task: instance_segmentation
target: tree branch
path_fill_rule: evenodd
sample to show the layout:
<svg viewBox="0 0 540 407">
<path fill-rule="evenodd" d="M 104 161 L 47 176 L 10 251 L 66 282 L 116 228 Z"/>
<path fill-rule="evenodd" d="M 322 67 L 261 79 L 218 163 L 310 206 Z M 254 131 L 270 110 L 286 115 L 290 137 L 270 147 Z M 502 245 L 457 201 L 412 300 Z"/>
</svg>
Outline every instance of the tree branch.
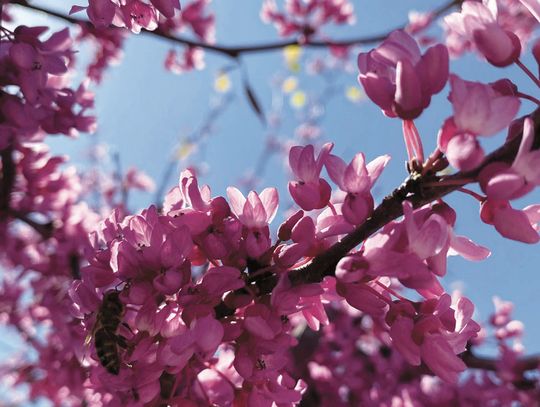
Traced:
<svg viewBox="0 0 540 407">
<path fill-rule="evenodd" d="M 467 351 L 460 355 L 466 365 L 471 368 L 492 371 L 497 371 L 500 369 L 499 364 L 500 360 L 493 358 L 486 357 L 475 355 L 469 348 Z M 538 369 L 540 365 L 540 355 L 532 355 L 517 359 L 514 366 L 514 371 L 517 373 L 522 373 L 526 371 Z"/>
<path fill-rule="evenodd" d="M 212 44 L 187 38 L 182 36 L 176 36 L 158 29 L 154 31 L 149 31 L 142 28 L 141 33 L 161 38 L 170 42 L 188 46 L 201 48 L 211 52 L 219 53 L 235 59 L 241 54 L 256 53 L 277 50 L 296 45 L 300 46 L 318 48 L 325 48 L 331 46 L 343 46 L 366 45 L 377 43 L 382 41 L 393 31 L 397 29 L 403 29 L 407 25 L 402 25 L 384 33 L 342 40 L 323 40 L 309 39 L 305 40 L 300 38 L 253 45 L 249 45 L 231 46 Z M 92 26 L 89 21 L 77 18 L 57 12 L 47 8 L 31 4 L 25 0 L 11 0 L 9 4 L 16 4 L 29 9 L 47 14 L 63 20 L 72 24 L 87 25 Z M 465 0 L 452 0 L 431 12 L 434 19 L 442 15 L 454 7 L 459 5 Z"/>
<path fill-rule="evenodd" d="M 494 162 L 512 163 L 517 153 L 522 137 L 522 132 L 518 136 L 508 141 L 502 146 L 488 155 L 482 164 L 474 170 L 457 173 L 449 176 L 437 178 L 439 185 L 433 183 L 433 179 L 412 174 L 405 182 L 388 196 L 384 198 L 382 202 L 374 211 L 371 217 L 340 241 L 321 254 L 315 257 L 312 262 L 305 266 L 290 272 L 289 278 L 294 285 L 305 283 L 320 282 L 323 278 L 334 274 L 337 263 L 353 249 L 385 225 L 403 215 L 402 203 L 406 200 L 410 201 L 416 209 L 443 197 L 477 179 L 480 173 L 485 167 Z M 531 114 L 535 124 L 535 135 L 534 148 L 538 149 L 540 145 L 540 108 Z M 427 188 L 425 184 L 431 185 Z"/>
<path fill-rule="evenodd" d="M 0 151 L 0 156 L 2 167 L 1 181 L 0 188 L 0 215 L 3 216 L 9 211 L 10 203 L 11 192 L 13 188 L 15 181 L 15 164 L 13 158 L 13 148 L 10 146 Z"/>
</svg>

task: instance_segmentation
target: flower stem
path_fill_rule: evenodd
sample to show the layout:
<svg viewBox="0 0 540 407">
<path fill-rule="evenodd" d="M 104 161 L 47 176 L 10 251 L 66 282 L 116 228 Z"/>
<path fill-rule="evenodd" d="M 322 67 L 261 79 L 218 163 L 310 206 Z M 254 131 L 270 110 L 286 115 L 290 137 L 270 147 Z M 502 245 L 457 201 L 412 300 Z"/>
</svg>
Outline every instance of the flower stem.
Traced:
<svg viewBox="0 0 540 407">
<path fill-rule="evenodd" d="M 540 88 L 540 80 L 524 65 L 522 61 L 518 59 L 515 63 L 520 67 L 529 78 Z"/>
</svg>

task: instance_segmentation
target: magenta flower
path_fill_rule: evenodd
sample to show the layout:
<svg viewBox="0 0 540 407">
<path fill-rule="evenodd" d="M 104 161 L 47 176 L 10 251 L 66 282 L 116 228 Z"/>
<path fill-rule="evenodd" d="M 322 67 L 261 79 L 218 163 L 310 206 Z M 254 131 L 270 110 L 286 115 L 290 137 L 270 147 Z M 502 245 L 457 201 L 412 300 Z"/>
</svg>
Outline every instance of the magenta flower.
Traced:
<svg viewBox="0 0 540 407">
<path fill-rule="evenodd" d="M 180 4 L 179 0 L 150 0 L 150 5 L 140 0 L 127 0 L 120 2 L 113 0 L 88 0 L 89 5 L 87 7 L 81 6 L 73 6 L 70 11 L 70 15 L 85 10 L 89 18 L 96 28 L 104 29 L 113 24 L 120 27 L 126 27 L 134 33 L 139 33 L 142 28 L 149 30 L 156 30 L 160 14 L 169 19 L 175 16 L 175 10 L 180 10 Z"/>
<path fill-rule="evenodd" d="M 330 199 L 331 191 L 330 185 L 323 179 L 319 177 L 323 166 L 328 155 L 333 148 L 333 144 L 327 142 L 322 148 L 315 160 L 313 145 L 304 146 L 306 147 L 296 146 L 292 147 L 289 152 L 289 164 L 293 173 L 298 180 L 289 182 L 289 191 L 294 200 L 302 209 L 306 210 L 321 209 L 327 205 Z"/>
<path fill-rule="evenodd" d="M 258 228 L 268 226 L 276 215 L 279 199 L 277 190 L 274 188 L 267 188 L 262 191 L 260 195 L 253 191 L 249 192 L 247 199 L 244 196 L 236 187 L 228 187 L 227 192 L 231 205 L 231 210 L 246 227 Z"/>
<path fill-rule="evenodd" d="M 487 200 L 481 205 L 480 216 L 482 221 L 488 224 L 494 225 L 495 229 L 503 236 L 510 239 L 531 244 L 537 243 L 540 239 L 536 225 L 540 219 L 538 215 L 538 206 L 534 205 L 527 207 L 522 210 L 513 209 L 508 201 Z"/>
<path fill-rule="evenodd" d="M 386 318 L 387 322 L 390 326 L 390 334 L 393 344 L 409 363 L 419 366 L 422 360 L 437 376 L 446 381 L 453 383 L 457 381 L 459 373 L 466 369 L 465 363 L 456 355 L 465 351 L 465 346 L 470 339 L 476 336 L 480 326 L 472 320 L 474 308 L 471 302 L 463 296 L 452 304 L 452 299 L 448 294 L 444 294 L 438 299 L 430 299 L 421 304 L 417 312 L 411 303 L 401 302 L 393 305 Z"/>
<path fill-rule="evenodd" d="M 454 116 L 446 120 L 438 136 L 438 148 L 445 153 L 450 163 L 456 168 L 462 170 L 471 170 L 481 163 L 484 157 L 484 152 L 478 141 L 476 136 L 491 136 L 508 126 L 515 116 L 520 106 L 520 102 L 517 97 L 501 92 L 500 82 L 488 85 L 477 82 L 466 81 L 453 74 L 450 76 L 451 92 L 449 96 L 454 112 Z"/>
<path fill-rule="evenodd" d="M 390 117 L 399 117 L 403 119 L 415 119 L 430 104 L 431 96 L 442 90 L 448 78 L 448 53 L 444 45 L 438 44 L 429 48 L 423 56 L 416 42 L 410 35 L 398 29 L 392 33 L 379 47 L 367 53 L 360 53 L 358 57 L 358 65 L 360 72 L 359 79 L 370 99 L 382 109 L 384 114 Z"/>
<path fill-rule="evenodd" d="M 238 219 L 244 226 L 246 230 L 246 234 L 244 237 L 246 251 L 250 257 L 257 258 L 270 248 L 270 243 L 269 230 L 268 226 L 275 216 L 278 206 L 278 191 L 274 188 L 266 188 L 260 195 L 253 191 L 249 193 L 247 199 L 244 196 L 237 188 L 229 187 L 227 192 L 231 205 L 231 209 Z"/>
<path fill-rule="evenodd" d="M 515 62 L 519 57 L 521 50 L 521 43 L 519 38 L 512 32 L 508 30 L 504 30 L 497 22 L 498 13 L 496 1 L 487 2 L 463 1 L 461 12 L 456 12 L 449 15 L 444 20 L 446 30 L 450 32 L 462 42 L 469 44 L 475 48 L 492 64 L 499 67 L 507 66 Z"/>
<path fill-rule="evenodd" d="M 540 166 L 540 151 L 532 149 L 534 138 L 534 123 L 530 118 L 526 118 L 523 125 L 523 134 L 520 146 L 515 158 L 511 166 L 500 162 L 494 163 L 485 168 L 480 175 L 480 183 L 483 190 L 490 199 L 501 200 L 509 200 L 518 198 L 530 192 L 535 186 L 540 185 L 540 173 L 537 171 Z"/>
<path fill-rule="evenodd" d="M 361 223 L 370 215 L 373 210 L 374 202 L 370 191 L 376 181 L 389 161 L 391 156 L 385 155 L 377 158 L 366 165 L 364 155 L 358 152 L 348 165 L 340 158 L 332 154 L 328 155 L 325 164 L 327 170 L 330 177 L 339 187 L 343 191 L 347 193 L 341 209 L 344 216 L 349 223 L 356 225 Z"/>
<path fill-rule="evenodd" d="M 534 16 L 540 23 L 540 2 L 537 0 L 519 0 Z"/>
</svg>

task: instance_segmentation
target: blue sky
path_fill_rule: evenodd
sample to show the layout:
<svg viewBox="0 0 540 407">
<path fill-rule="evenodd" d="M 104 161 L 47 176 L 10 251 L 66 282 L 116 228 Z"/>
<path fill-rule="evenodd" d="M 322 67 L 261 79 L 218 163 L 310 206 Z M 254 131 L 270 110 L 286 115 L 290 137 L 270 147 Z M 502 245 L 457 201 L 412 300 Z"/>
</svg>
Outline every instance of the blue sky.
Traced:
<svg viewBox="0 0 540 407">
<path fill-rule="evenodd" d="M 109 70 L 101 86 L 96 89 L 96 113 L 99 119 L 99 132 L 92 136 L 83 135 L 76 141 L 56 137 L 52 142 L 56 151 L 70 154 L 75 161 L 83 159 L 85 150 L 98 139 L 119 153 L 124 168 L 135 165 L 159 181 L 178 140 L 200 126 L 209 109 L 216 71 L 235 63 L 220 55 L 206 54 L 206 67 L 204 71 L 175 75 L 164 70 L 163 63 L 167 51 L 171 45 L 149 36 L 130 36 L 121 64 Z M 477 306 L 477 319 L 484 322 L 493 310 L 491 297 L 495 295 L 515 303 L 515 317 L 526 324 L 525 344 L 529 352 L 540 352 L 540 326 L 536 311 L 540 305 L 538 294 L 540 253 L 537 246 L 530 246 L 504 239 L 491 227 L 479 222 L 477 202 L 467 195 L 454 195 L 447 200 L 458 210 L 457 233 L 466 235 L 492 250 L 492 256 L 484 262 L 473 263 L 457 258 L 450 258 L 449 271 L 444 283 L 448 290 L 458 286 Z M 334 151 L 347 160 L 362 150 L 370 160 L 381 154 L 390 154 L 393 158 L 377 186 L 378 199 L 390 192 L 406 177 L 404 162 L 406 158 L 402 140 L 400 122 L 385 117 L 376 106 L 367 100 L 359 104 L 353 104 L 344 97 L 343 89 L 356 84 L 357 71 L 354 56 L 351 73 L 336 74 L 340 92 L 326 104 L 321 124 L 324 130 L 323 140 L 336 142 Z M 209 170 L 200 179 L 211 186 L 215 194 L 224 194 L 227 186 L 237 184 L 238 179 L 256 166 L 268 132 L 250 108 L 242 92 L 239 69 L 230 72 L 235 98 L 216 122 L 214 130 L 205 150 L 205 159 Z M 259 18 L 260 0 L 216 0 L 210 7 L 215 10 L 217 19 L 217 42 L 228 45 L 261 43 L 278 39 L 275 28 L 262 24 Z M 406 21 L 408 9 L 426 10 L 426 4 L 439 5 L 441 1 L 372 1 L 353 1 L 356 8 L 357 22 L 355 26 L 328 30 L 328 34 L 336 38 L 346 38 L 383 32 Z M 272 94 L 272 78 L 277 74 L 288 75 L 280 51 L 242 57 L 243 68 L 265 111 L 270 110 Z M 516 82 L 523 91 L 535 94 L 532 82 L 515 68 L 497 69 L 482 62 L 473 54 L 451 63 L 451 70 L 468 80 L 493 81 L 507 76 Z M 440 124 L 452 111 L 446 99 L 448 87 L 433 99 L 431 106 L 417 122 L 427 153 L 433 149 Z M 259 189 L 278 185 L 283 202 L 287 205 L 286 186 L 288 175 L 280 158 L 274 157 L 270 161 Z M 286 107 L 283 126 L 277 135 L 283 139 L 292 137 L 297 122 L 293 109 Z M 299 86 L 309 95 L 319 92 L 323 84 L 322 79 L 299 74 Z M 141 208 L 153 202 L 153 196 L 139 194 L 130 203 L 133 208 Z M 72 5 L 71 1 L 47 0 L 39 3 L 65 11 Z M 520 207 L 540 201 L 540 195 L 537 191 L 515 205 Z M 326 59 L 325 51 L 305 50 L 304 61 L 318 55 Z M 502 134 L 484 144 L 488 149 L 505 140 Z M 522 113 L 534 110 L 531 104 L 523 103 Z M 532 58 L 525 58 L 526 63 L 535 71 Z M 178 171 L 170 183 L 171 188 L 179 175 Z"/>
</svg>

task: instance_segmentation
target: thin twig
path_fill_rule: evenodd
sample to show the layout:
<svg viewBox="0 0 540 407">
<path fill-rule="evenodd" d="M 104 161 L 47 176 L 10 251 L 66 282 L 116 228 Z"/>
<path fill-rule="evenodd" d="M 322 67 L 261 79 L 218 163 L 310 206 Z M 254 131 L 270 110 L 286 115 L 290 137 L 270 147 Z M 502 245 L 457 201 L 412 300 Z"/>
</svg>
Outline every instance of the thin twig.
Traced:
<svg viewBox="0 0 540 407">
<path fill-rule="evenodd" d="M 344 46 L 367 45 L 377 43 L 382 41 L 387 37 L 389 33 L 397 29 L 402 29 L 407 25 L 402 25 L 384 33 L 342 40 L 333 40 L 297 39 L 285 40 L 253 45 L 228 46 L 224 45 L 212 44 L 187 38 L 182 36 L 176 36 L 158 29 L 154 31 L 149 31 L 142 28 L 141 33 L 161 38 L 171 42 L 192 47 L 196 47 L 204 49 L 208 51 L 222 54 L 232 58 L 237 58 L 242 54 L 257 53 L 283 49 L 289 46 L 299 45 L 300 46 L 318 48 L 326 48 L 332 46 Z M 12 0 L 10 4 L 16 4 L 26 8 L 45 13 L 73 24 L 87 25 L 91 24 L 89 21 L 77 18 L 57 12 L 47 8 L 31 4 L 24 0 Z M 432 11 L 433 18 L 439 17 L 452 8 L 461 4 L 464 0 L 453 0 Z"/>
</svg>

